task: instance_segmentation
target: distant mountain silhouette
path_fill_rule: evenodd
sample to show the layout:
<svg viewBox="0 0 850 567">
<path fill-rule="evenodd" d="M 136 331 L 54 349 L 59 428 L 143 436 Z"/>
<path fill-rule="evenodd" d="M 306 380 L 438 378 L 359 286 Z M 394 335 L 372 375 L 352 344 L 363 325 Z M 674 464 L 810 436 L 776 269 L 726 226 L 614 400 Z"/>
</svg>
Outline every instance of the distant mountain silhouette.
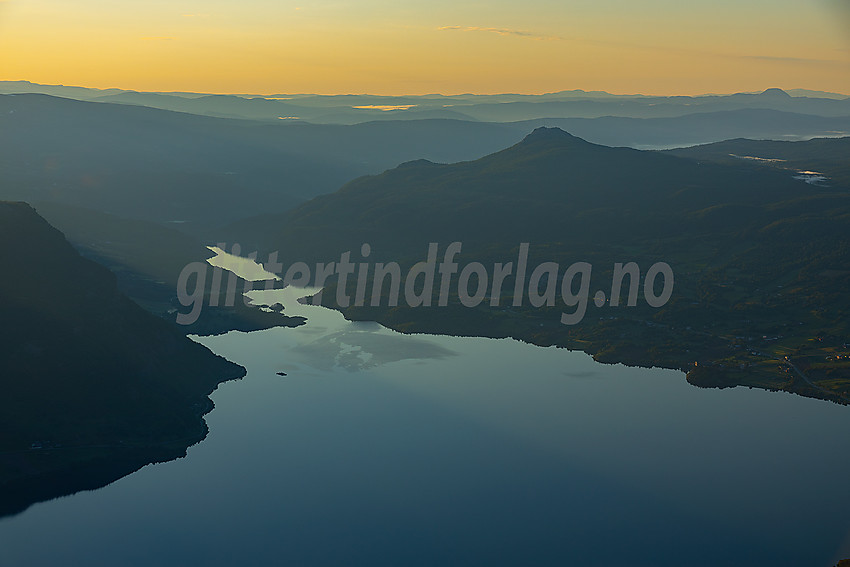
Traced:
<svg viewBox="0 0 850 567">
<path fill-rule="evenodd" d="M 136 106 L 99 104 L 38 95 L 1 95 L 0 100 L 0 162 L 2 185 L 0 198 L 34 201 L 50 201 L 85 207 L 146 220 L 185 221 L 184 228 L 204 228 L 262 210 L 264 206 L 287 208 L 310 196 L 324 192 L 363 170 L 345 163 L 289 153 L 270 146 L 252 134 L 255 123 L 221 121 L 213 118 L 155 110 Z"/>
<path fill-rule="evenodd" d="M 825 118 L 755 108 L 655 119 L 611 117 L 593 119 L 555 118 L 504 124 L 437 119 L 376 121 L 350 126 L 279 122 L 274 124 L 200 116 L 128 105 L 84 102 L 41 95 L 0 95 L 0 198 L 83 207 L 118 216 L 161 223 L 203 239 L 215 239 L 217 227 L 269 211 L 285 211 L 317 195 L 330 193 L 359 175 L 376 173 L 418 157 L 446 163 L 475 159 L 515 143 L 534 126 L 559 126 L 606 145 L 649 146 L 691 145 L 742 136 L 776 138 L 828 135 L 850 130 L 850 118 Z M 417 116 L 432 115 L 417 109 Z"/>
<path fill-rule="evenodd" d="M 756 108 L 709 112 L 699 112 L 676 117 L 660 118 L 633 118 L 612 116 L 596 118 L 570 118 L 533 120 L 514 123 L 511 126 L 524 126 L 526 131 L 539 126 L 559 127 L 595 143 L 613 146 L 626 146 L 644 149 L 682 147 L 740 138 L 786 141 L 801 140 L 817 137 L 833 137 L 850 134 L 850 117 L 825 117 Z"/>
<path fill-rule="evenodd" d="M 783 98 L 792 98 L 789 94 L 783 90 L 779 88 L 768 88 L 761 93 L 762 96 L 778 97 Z"/>
<path fill-rule="evenodd" d="M 0 198 L 74 205 L 126 217 L 165 223 L 180 221 L 173 227 L 206 237 L 215 226 L 266 211 L 287 209 L 315 195 L 331 192 L 353 177 L 378 171 L 421 156 L 453 161 L 478 157 L 520 139 L 517 131 L 496 125 L 443 121 L 415 121 L 406 125 L 376 123 L 351 127 L 296 124 L 268 124 L 238 120 L 227 120 L 127 105 L 83 102 L 40 95 L 0 95 Z"/>
<path fill-rule="evenodd" d="M 476 95 L 472 94 L 448 95 L 434 94 L 415 96 L 275 94 L 265 97 L 254 95 L 213 95 L 202 93 L 150 93 L 110 89 L 105 91 L 75 87 L 36 85 L 24 82 L 0 82 L 0 92 L 35 92 L 80 99 L 138 105 L 211 116 L 270 121 L 277 121 L 280 117 L 324 124 L 354 124 L 377 120 L 417 120 L 425 118 L 445 118 L 501 122 L 555 118 L 592 118 L 610 116 L 641 118 L 674 117 L 689 114 L 758 108 L 805 114 L 837 117 L 850 115 L 850 96 L 794 88 L 789 92 L 772 87 L 761 92 L 720 95 L 677 96 L 615 95 L 605 92 L 576 90 L 536 95 L 510 94 Z M 377 107 L 392 108 L 390 112 L 383 112 Z"/>
<path fill-rule="evenodd" d="M 714 112 L 754 108 L 833 117 L 850 116 L 850 99 L 791 97 L 782 91 L 769 90 L 764 93 L 702 96 L 611 98 L 598 98 L 551 100 L 529 100 L 510 102 L 495 102 L 477 103 L 459 106 L 458 110 L 477 120 L 502 122 L 546 118 L 565 118 L 570 117 L 593 118 L 608 116 L 616 116 L 636 118 L 657 118 L 682 116 L 698 112 Z"/>
</svg>

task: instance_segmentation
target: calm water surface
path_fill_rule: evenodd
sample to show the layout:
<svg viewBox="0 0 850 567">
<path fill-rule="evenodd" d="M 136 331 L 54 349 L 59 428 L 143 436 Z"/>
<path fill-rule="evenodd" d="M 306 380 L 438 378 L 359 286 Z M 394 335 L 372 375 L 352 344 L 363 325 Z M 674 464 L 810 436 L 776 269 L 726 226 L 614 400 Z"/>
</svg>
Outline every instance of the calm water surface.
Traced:
<svg viewBox="0 0 850 567">
<path fill-rule="evenodd" d="M 743 389 L 701 390 L 688 385 L 680 372 L 598 364 L 585 354 L 503 340 L 398 334 L 376 324 L 347 322 L 335 311 L 294 303 L 298 290 L 253 293 L 260 303 L 284 302 L 287 314 L 308 316 L 306 326 L 195 339 L 248 369 L 247 378 L 221 385 L 212 396 L 217 408 L 207 416 L 211 434 L 182 460 L 148 467 L 103 489 L 40 504 L 18 516 L 0 521 L 0 565 L 36 566 L 309 565 L 559 565 L 662 566 L 777 565 L 828 567 L 850 554 L 850 408 L 785 394 Z"/>
</svg>

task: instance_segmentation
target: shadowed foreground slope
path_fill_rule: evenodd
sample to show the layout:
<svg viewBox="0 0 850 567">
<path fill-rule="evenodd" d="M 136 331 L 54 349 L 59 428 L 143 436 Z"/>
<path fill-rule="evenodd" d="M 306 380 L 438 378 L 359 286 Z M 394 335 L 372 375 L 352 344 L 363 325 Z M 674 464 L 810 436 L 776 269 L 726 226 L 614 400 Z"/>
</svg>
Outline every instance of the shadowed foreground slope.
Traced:
<svg viewBox="0 0 850 567">
<path fill-rule="evenodd" d="M 0 237 L 4 243 L 0 257 L 4 269 L 0 284 L 0 504 L 0 516 L 18 512 L 35 502 L 107 484 L 151 462 L 168 460 L 185 455 L 186 448 L 204 438 L 207 426 L 201 417 L 213 407 L 207 396 L 223 381 L 242 377 L 245 370 L 183 336 L 174 326 L 150 314 L 118 292 L 114 275 L 104 268 L 79 256 L 60 234 L 25 203 L 0 203 Z"/>
</svg>

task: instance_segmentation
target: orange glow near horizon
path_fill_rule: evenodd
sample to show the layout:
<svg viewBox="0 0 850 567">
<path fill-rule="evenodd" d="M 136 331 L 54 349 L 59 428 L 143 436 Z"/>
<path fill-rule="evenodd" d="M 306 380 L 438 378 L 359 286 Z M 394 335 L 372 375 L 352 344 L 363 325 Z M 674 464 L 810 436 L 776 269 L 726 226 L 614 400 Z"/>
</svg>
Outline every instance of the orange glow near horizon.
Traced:
<svg viewBox="0 0 850 567">
<path fill-rule="evenodd" d="M 431 5 L 365 0 L 355 5 L 330 1 L 292 2 L 197 0 L 106 3 L 102 0 L 0 0 L 0 80 L 26 80 L 39 83 L 156 91 L 183 91 L 225 93 L 370 93 L 374 94 L 541 93 L 571 89 L 602 90 L 614 93 L 673 94 L 755 91 L 770 87 L 814 89 L 850 93 L 850 12 L 841 0 L 816 0 L 804 4 L 788 0 L 693 2 L 686 6 L 667 0 L 649 0 L 638 5 L 624 0 L 610 0 L 603 9 L 589 0 L 555 3 L 548 0 L 533 0 L 522 7 L 496 0 L 487 11 L 437 0 Z"/>
</svg>

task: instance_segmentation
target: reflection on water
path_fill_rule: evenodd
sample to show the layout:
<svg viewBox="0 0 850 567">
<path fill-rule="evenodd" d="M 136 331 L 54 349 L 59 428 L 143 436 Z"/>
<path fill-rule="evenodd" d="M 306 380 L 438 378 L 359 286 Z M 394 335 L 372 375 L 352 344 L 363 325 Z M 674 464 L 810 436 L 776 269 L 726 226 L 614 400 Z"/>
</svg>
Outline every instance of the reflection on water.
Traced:
<svg viewBox="0 0 850 567">
<path fill-rule="evenodd" d="M 679 372 L 600 365 L 582 353 L 535 347 L 513 340 L 397 334 L 373 323 L 347 322 L 338 312 L 294 301 L 308 290 L 252 291 L 257 304 L 283 303 L 286 314 L 308 317 L 304 326 L 195 339 L 249 369 L 246 379 L 221 385 L 213 396 L 217 408 L 209 415 L 210 437 L 190 450 L 188 458 L 146 468 L 104 489 L 34 506 L 23 515 L 0 522 L 0 565 L 459 565 L 603 565 L 692 566 L 743 565 L 831 566 L 841 555 L 850 556 L 850 494 L 848 490 L 850 413 L 846 407 L 784 394 L 742 389 L 702 390 L 689 386 Z"/>
<path fill-rule="evenodd" d="M 329 370 L 336 366 L 351 371 L 362 370 L 402 360 L 427 359 L 441 358 L 455 354 L 451 351 L 432 342 L 415 338 L 408 340 L 404 338 L 389 336 L 369 330 L 361 330 L 356 328 L 320 336 L 315 340 L 299 346 L 291 351 L 295 355 L 295 359 L 308 359 L 321 361 L 313 365 L 318 369 Z"/>
<path fill-rule="evenodd" d="M 404 360 L 416 360 L 437 359 L 455 355 L 454 351 L 439 344 L 433 339 L 420 336 L 406 336 L 389 330 L 374 322 L 348 322 L 336 311 L 302 305 L 296 299 L 318 292 L 317 288 L 289 288 L 284 290 L 256 291 L 247 293 L 254 303 L 260 305 L 283 304 L 286 315 L 309 317 L 310 322 L 288 350 L 288 364 L 305 364 L 319 370 L 328 371 L 338 367 L 353 372 Z"/>
<path fill-rule="evenodd" d="M 800 180 L 812 185 L 821 186 L 828 186 L 829 178 L 818 172 L 812 171 L 798 171 L 796 175 L 792 177 L 795 179 Z"/>
</svg>

